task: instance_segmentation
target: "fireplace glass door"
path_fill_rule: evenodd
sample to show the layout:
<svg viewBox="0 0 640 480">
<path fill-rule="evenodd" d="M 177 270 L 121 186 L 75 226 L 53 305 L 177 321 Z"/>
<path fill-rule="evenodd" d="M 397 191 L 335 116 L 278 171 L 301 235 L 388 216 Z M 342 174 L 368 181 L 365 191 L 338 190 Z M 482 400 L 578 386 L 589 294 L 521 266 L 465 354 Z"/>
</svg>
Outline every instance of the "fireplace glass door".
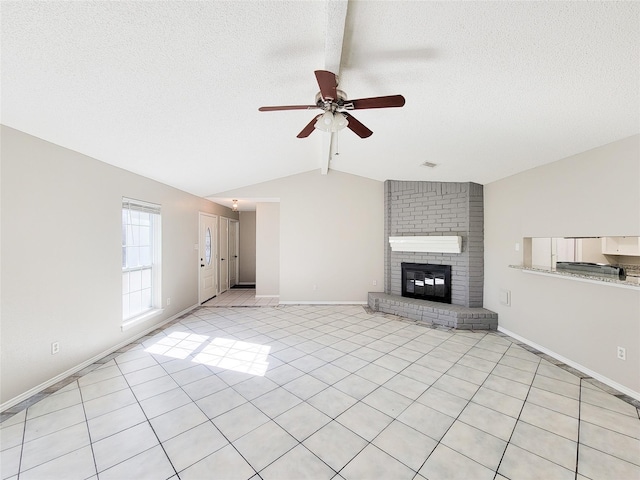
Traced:
<svg viewBox="0 0 640 480">
<path fill-rule="evenodd" d="M 451 303 L 451 266 L 447 265 L 417 264 L 402 263 L 402 296 L 446 303 Z"/>
</svg>

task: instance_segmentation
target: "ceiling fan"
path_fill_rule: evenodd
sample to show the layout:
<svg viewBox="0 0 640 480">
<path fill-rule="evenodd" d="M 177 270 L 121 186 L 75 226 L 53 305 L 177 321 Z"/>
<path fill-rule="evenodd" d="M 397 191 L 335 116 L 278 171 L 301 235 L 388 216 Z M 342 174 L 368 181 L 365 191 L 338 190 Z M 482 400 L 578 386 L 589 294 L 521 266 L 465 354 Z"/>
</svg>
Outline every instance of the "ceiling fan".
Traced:
<svg viewBox="0 0 640 480">
<path fill-rule="evenodd" d="M 371 136 L 373 132 L 356 119 L 348 112 L 352 110 L 395 107 L 401 107 L 406 103 L 403 95 L 396 95 L 349 100 L 344 92 L 338 89 L 338 76 L 331 72 L 324 70 L 316 70 L 315 74 L 320 90 L 316 97 L 314 105 L 264 106 L 259 108 L 259 111 L 275 111 L 286 110 L 319 109 L 325 111 L 312 119 L 310 123 L 298 134 L 296 138 L 307 138 L 315 128 L 325 131 L 334 132 L 347 127 L 360 137 L 365 138 Z"/>
</svg>

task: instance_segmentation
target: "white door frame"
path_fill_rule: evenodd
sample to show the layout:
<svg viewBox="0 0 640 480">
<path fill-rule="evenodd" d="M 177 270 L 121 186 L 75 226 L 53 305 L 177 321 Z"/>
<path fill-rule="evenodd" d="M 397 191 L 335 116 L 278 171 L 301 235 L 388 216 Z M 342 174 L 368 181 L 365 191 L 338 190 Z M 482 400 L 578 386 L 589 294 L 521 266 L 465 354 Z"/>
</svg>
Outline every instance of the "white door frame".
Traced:
<svg viewBox="0 0 640 480">
<path fill-rule="evenodd" d="M 234 230 L 234 242 L 233 249 L 235 254 L 235 258 L 233 259 L 234 267 L 234 271 L 235 285 L 239 285 L 239 263 L 240 259 L 239 250 L 239 234 L 240 236 L 239 227 L 240 225 L 239 220 L 231 219 L 229 221 L 229 231 Z M 231 258 L 231 250 L 229 254 Z M 234 286 L 231 284 L 230 288 Z M 230 276 L 231 279 L 231 273 Z"/>
<path fill-rule="evenodd" d="M 208 217 L 212 219 L 214 231 L 212 233 L 212 259 L 211 263 L 214 271 L 213 276 L 215 282 L 214 293 L 213 297 L 219 294 L 218 269 L 218 216 L 204 212 L 199 212 L 198 221 L 199 231 L 198 236 L 197 261 L 198 283 L 198 303 L 201 304 L 209 298 L 202 298 L 203 284 L 202 286 L 201 261 L 203 253 L 204 245 L 202 244 L 204 236 L 204 232 L 202 230 L 202 217 Z"/>
<path fill-rule="evenodd" d="M 229 233 L 229 226 L 230 220 L 228 217 L 220 216 L 219 219 L 220 224 L 219 225 L 219 263 L 218 274 L 219 276 L 218 293 L 223 293 L 229 289 Z M 226 244 L 226 251 L 222 250 Z M 224 277 L 224 272 L 226 272 L 226 277 Z M 223 266 L 222 262 L 226 262 Z"/>
</svg>

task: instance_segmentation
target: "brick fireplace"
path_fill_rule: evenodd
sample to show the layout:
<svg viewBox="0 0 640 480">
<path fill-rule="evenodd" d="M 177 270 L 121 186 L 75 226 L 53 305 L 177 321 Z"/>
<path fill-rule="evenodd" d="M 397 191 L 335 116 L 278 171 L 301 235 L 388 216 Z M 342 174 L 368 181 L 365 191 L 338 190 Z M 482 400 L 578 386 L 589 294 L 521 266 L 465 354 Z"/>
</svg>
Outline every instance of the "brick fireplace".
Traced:
<svg viewBox="0 0 640 480">
<path fill-rule="evenodd" d="M 385 293 L 401 295 L 401 262 L 448 265 L 452 266 L 452 304 L 468 307 L 483 307 L 483 186 L 475 183 L 414 182 L 387 180 L 385 184 L 385 239 L 391 236 L 446 235 L 458 235 L 462 237 L 462 253 L 434 253 L 392 252 L 388 242 L 385 251 Z"/>
<path fill-rule="evenodd" d="M 497 328 L 497 315 L 483 308 L 483 277 L 484 273 L 483 254 L 483 186 L 475 183 L 429 182 L 386 180 L 385 185 L 385 294 L 371 294 L 369 303 L 372 308 L 413 318 L 433 321 L 458 328 Z M 401 263 L 451 265 L 451 306 L 431 302 L 400 297 L 402 292 Z M 444 253 L 401 251 L 392 251 L 388 237 L 414 237 L 418 236 L 459 236 L 462 242 L 461 253 Z M 393 303 L 393 307 L 380 308 L 381 302 Z"/>
</svg>

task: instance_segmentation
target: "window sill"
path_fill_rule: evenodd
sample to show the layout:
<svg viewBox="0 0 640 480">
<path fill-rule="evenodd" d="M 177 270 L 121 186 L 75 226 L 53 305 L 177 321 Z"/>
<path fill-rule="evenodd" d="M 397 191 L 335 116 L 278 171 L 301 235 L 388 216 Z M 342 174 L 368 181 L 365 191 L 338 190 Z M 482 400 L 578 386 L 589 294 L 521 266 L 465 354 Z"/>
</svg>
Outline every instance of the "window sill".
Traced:
<svg viewBox="0 0 640 480">
<path fill-rule="evenodd" d="M 121 327 L 121 331 L 125 331 L 135 326 L 136 325 L 152 319 L 160 315 L 164 312 L 164 309 L 153 309 L 146 312 L 136 317 L 129 319 L 122 323 Z"/>
</svg>

